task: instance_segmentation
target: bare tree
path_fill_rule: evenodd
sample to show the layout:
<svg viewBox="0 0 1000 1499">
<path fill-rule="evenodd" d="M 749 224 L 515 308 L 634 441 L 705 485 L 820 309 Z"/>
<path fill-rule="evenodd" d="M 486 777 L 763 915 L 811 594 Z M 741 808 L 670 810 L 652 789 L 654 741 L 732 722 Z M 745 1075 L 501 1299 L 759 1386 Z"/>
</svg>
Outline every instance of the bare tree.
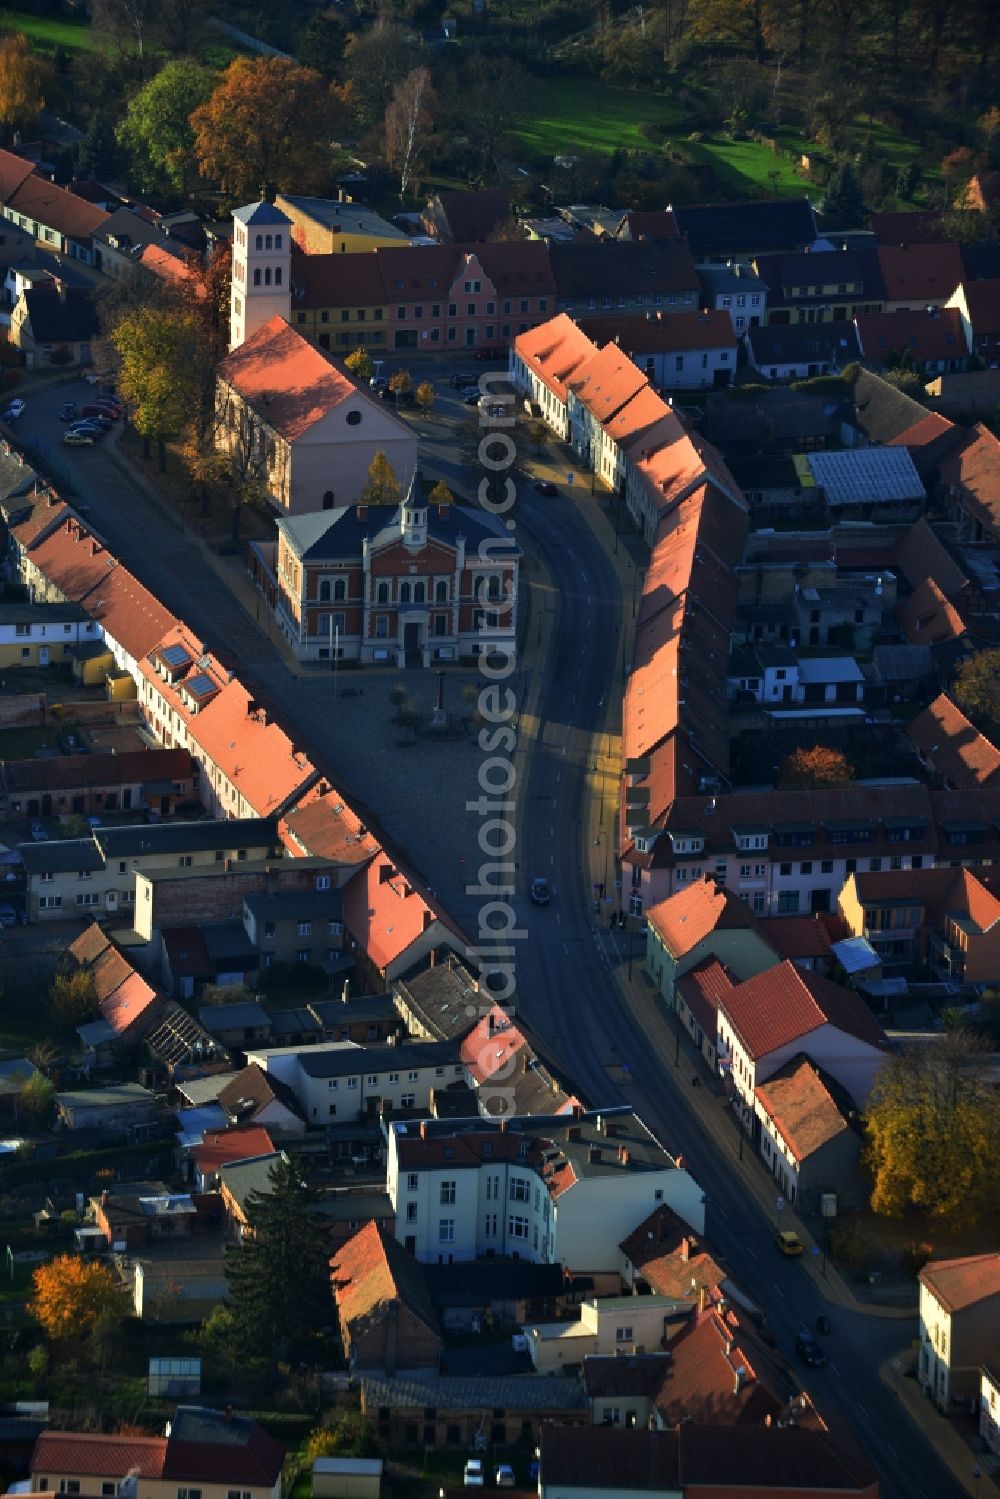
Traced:
<svg viewBox="0 0 1000 1499">
<path fill-rule="evenodd" d="M 422 66 L 412 70 L 395 89 L 392 100 L 386 109 L 384 126 L 386 143 L 386 160 L 400 172 L 400 198 L 404 198 L 413 173 L 428 143 L 433 125 L 433 110 L 435 98 L 429 70 Z"/>
<path fill-rule="evenodd" d="M 128 37 L 135 39 L 140 70 L 145 73 L 144 45 L 147 24 L 154 11 L 152 0 L 92 0 L 91 11 L 93 24 L 98 28 L 117 38 Z"/>
</svg>

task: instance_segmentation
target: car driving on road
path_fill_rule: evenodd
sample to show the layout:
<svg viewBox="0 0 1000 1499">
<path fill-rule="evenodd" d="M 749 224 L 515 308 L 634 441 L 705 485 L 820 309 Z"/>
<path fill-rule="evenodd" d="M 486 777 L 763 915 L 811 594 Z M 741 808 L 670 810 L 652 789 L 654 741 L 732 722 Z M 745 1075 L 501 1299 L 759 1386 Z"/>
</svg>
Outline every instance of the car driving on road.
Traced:
<svg viewBox="0 0 1000 1499">
<path fill-rule="evenodd" d="M 803 1245 L 797 1233 L 790 1231 L 778 1231 L 775 1235 L 775 1245 L 781 1253 L 787 1256 L 797 1256 L 803 1254 Z"/>
<path fill-rule="evenodd" d="M 10 401 L 4 413 L 4 420 L 15 420 L 23 415 L 25 408 L 25 403 L 23 399 L 17 398 Z"/>
<path fill-rule="evenodd" d="M 530 897 L 533 902 L 540 905 L 548 904 L 551 899 L 551 890 L 548 880 L 543 877 L 535 877 L 532 881 L 530 889 Z"/>
<path fill-rule="evenodd" d="M 819 1345 L 813 1337 L 807 1333 L 799 1333 L 795 1339 L 795 1345 L 796 1353 L 807 1366 L 821 1368 L 825 1366 L 826 1359 Z"/>
</svg>

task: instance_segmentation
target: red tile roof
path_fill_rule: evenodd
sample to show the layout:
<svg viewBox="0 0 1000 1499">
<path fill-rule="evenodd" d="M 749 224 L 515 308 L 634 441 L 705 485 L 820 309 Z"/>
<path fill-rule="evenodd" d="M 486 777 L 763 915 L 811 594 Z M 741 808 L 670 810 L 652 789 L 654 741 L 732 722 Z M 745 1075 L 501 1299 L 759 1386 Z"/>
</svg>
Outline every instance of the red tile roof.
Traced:
<svg viewBox="0 0 1000 1499">
<path fill-rule="evenodd" d="M 567 383 L 579 401 L 598 422 L 604 423 L 617 412 L 641 390 L 648 385 L 647 377 L 639 371 L 628 356 L 616 344 L 607 344 L 574 374 Z"/>
<path fill-rule="evenodd" d="M 757 1100 L 765 1111 L 797 1162 L 801 1163 L 818 1150 L 850 1129 L 847 1119 L 815 1066 L 807 1056 L 800 1055 L 784 1066 L 763 1084 L 758 1084 L 755 1091 Z"/>
<path fill-rule="evenodd" d="M 856 317 L 855 324 L 864 358 L 877 366 L 885 363 L 888 356 L 909 352 L 915 362 L 964 360 L 969 353 L 958 308 L 941 307 L 930 314 L 921 308 L 894 312 L 861 314 Z"/>
<path fill-rule="evenodd" d="M 500 1072 L 509 1075 L 513 1070 L 514 1060 L 528 1045 L 527 1040 L 500 1006 L 494 1006 L 488 1015 L 484 1016 L 462 1042 L 460 1052 L 461 1060 L 477 1084 L 483 1084 Z"/>
<path fill-rule="evenodd" d="M 921 516 L 897 542 L 893 550 L 894 561 L 911 587 L 916 590 L 925 579 L 932 578 L 947 600 L 954 599 L 967 584 L 967 579 L 960 567 L 934 532 L 925 518 Z"/>
<path fill-rule="evenodd" d="M 86 967 L 96 962 L 97 958 L 111 946 L 110 941 L 102 927 L 94 922 L 70 944 L 68 951 L 77 963 Z"/>
<path fill-rule="evenodd" d="M 893 212 L 874 212 L 869 215 L 868 223 L 878 243 L 884 245 L 926 244 L 945 237 L 943 233 L 938 232 L 943 226 L 943 214 L 939 211 Z"/>
<path fill-rule="evenodd" d="M 518 335 L 514 341 L 514 349 L 528 367 L 534 371 L 559 398 L 562 403 L 567 400 L 567 383 L 597 354 L 596 346 L 567 314 L 561 313 L 545 323 Z"/>
<path fill-rule="evenodd" d="M 623 1254 L 648 1284 L 653 1294 L 691 1300 L 701 1289 L 712 1290 L 721 1285 L 727 1274 L 685 1222 L 664 1204 L 660 1204 L 620 1245 Z"/>
<path fill-rule="evenodd" d="M 345 927 L 380 972 L 399 960 L 426 930 L 438 922 L 451 925 L 418 888 L 412 877 L 401 873 L 386 853 L 380 850 L 367 866 L 355 874 L 343 887 L 343 917 Z"/>
<path fill-rule="evenodd" d="M 85 241 L 110 217 L 107 209 L 92 204 L 66 188 L 60 187 L 43 177 L 33 175 L 27 177 L 6 199 L 8 206 L 17 213 L 37 221 L 39 225 L 53 229 L 66 238 Z"/>
<path fill-rule="evenodd" d="M 381 307 L 386 301 L 383 283 L 374 253 L 297 254 L 293 258 L 291 278 L 293 289 L 292 310 L 350 306 L 359 307 Z"/>
<path fill-rule="evenodd" d="M 995 538 L 1000 531 L 1000 441 L 985 425 L 977 424 L 974 433 L 962 447 L 948 454 L 940 465 L 941 478 L 945 487 L 968 513 L 983 526 L 987 533 Z"/>
<path fill-rule="evenodd" d="M 918 245 L 882 246 L 877 252 L 886 292 L 888 302 L 912 300 L 917 305 L 946 301 L 954 292 L 965 276 L 959 245 L 949 242 Z"/>
<path fill-rule="evenodd" d="M 166 1437 L 120 1436 L 95 1433 L 48 1431 L 41 1434 L 37 1439 L 30 1465 L 32 1475 L 75 1475 L 108 1479 L 123 1478 L 134 1469 L 140 1478 L 157 1479 L 162 1478 L 167 1446 Z"/>
<path fill-rule="evenodd" d="M 630 355 L 662 352 L 679 353 L 704 350 L 735 349 L 737 340 L 729 313 L 723 310 L 664 312 L 657 310 L 651 318 L 640 314 L 605 315 L 580 318 L 581 329 L 597 344 L 615 343 Z"/>
<path fill-rule="evenodd" d="M 714 1045 L 716 1039 L 718 1010 L 719 1005 L 733 987 L 733 982 L 728 972 L 714 955 L 703 959 L 676 981 L 676 988 L 704 1033 Z"/>
<path fill-rule="evenodd" d="M 659 239 L 679 238 L 679 230 L 671 210 L 651 211 L 639 211 L 633 210 L 625 214 L 618 228 L 618 237 L 638 240 L 646 238 Z M 627 227 L 627 235 L 621 231 Z"/>
<path fill-rule="evenodd" d="M 96 995 L 100 1004 L 106 1001 L 118 987 L 134 974 L 133 967 L 116 947 L 108 945 L 98 956 L 91 966 Z"/>
<path fill-rule="evenodd" d="M 141 975 L 133 971 L 100 1005 L 100 1015 L 114 1030 L 118 1035 L 123 1035 L 138 1022 L 150 1020 L 159 1008 L 159 997 L 156 992 Z"/>
<path fill-rule="evenodd" d="M 213 765 L 217 766 L 257 816 L 276 816 L 315 779 L 318 773 L 308 756 L 295 745 L 283 727 L 258 705 L 240 681 L 234 678 L 190 720 L 188 732 L 193 744 Z M 234 803 L 224 809 L 230 814 L 236 810 Z"/>
<path fill-rule="evenodd" d="M 339 793 L 325 781 L 312 786 L 279 821 L 278 832 L 284 846 L 294 856 L 317 856 L 348 865 L 360 864 L 372 857 L 379 847 L 376 838 Z"/>
<path fill-rule="evenodd" d="M 192 288 L 200 301 L 205 295 L 205 285 L 196 279 L 191 266 L 185 258 L 168 249 L 163 245 L 154 243 L 145 246 L 140 257 L 140 263 L 145 271 L 169 284 Z"/>
<path fill-rule="evenodd" d="M 720 1008 L 751 1058 L 761 1058 L 829 1024 L 873 1048 L 885 1045 L 885 1033 L 857 995 L 812 972 L 804 971 L 788 960 L 736 985 L 730 994 L 720 1002 Z"/>
<path fill-rule="evenodd" d="M 947 599 L 935 581 L 930 577 L 920 584 L 909 598 L 897 606 L 896 619 L 910 643 L 931 645 L 958 639 L 965 633 L 965 624 L 959 611 Z"/>
<path fill-rule="evenodd" d="M 734 894 L 710 878 L 691 882 L 646 912 L 648 923 L 676 960 L 681 959 L 715 930 L 741 929 L 760 933 L 760 924 L 747 905 Z"/>
<path fill-rule="evenodd" d="M 828 930 L 819 916 L 815 915 L 773 916 L 761 921 L 761 932 L 782 959 L 823 958 L 831 956 L 831 941 Z"/>
<path fill-rule="evenodd" d="M 0 201 L 7 204 L 13 195 L 25 180 L 35 172 L 35 164 L 16 153 L 6 150 L 0 150 Z"/>
<path fill-rule="evenodd" d="M 914 425 L 887 439 L 885 446 L 904 446 L 912 450 L 919 450 L 932 444 L 956 431 L 954 424 L 939 412 L 929 412 L 926 416 L 917 421 Z M 890 317 L 905 316 L 897 313 L 885 315 Z"/>
<path fill-rule="evenodd" d="M 1000 751 L 976 729 L 946 693 L 941 693 L 910 725 L 907 732 L 921 759 L 951 786 L 958 789 L 995 784 L 1000 774 Z"/>
<path fill-rule="evenodd" d="M 662 1385 L 653 1402 L 665 1426 L 674 1427 L 687 1420 L 729 1427 L 745 1424 L 760 1426 L 768 1415 L 776 1419 L 786 1400 L 761 1377 L 763 1370 L 772 1368 L 774 1360 L 736 1314 L 714 1306 L 694 1315 L 689 1325 L 669 1343 L 671 1356 Z M 738 1380 L 737 1369 L 744 1370 Z"/>
<path fill-rule="evenodd" d="M 370 1221 L 342 1246 L 330 1261 L 334 1294 L 341 1322 L 348 1327 L 353 1338 L 363 1335 L 367 1327 L 387 1315 L 393 1303 L 400 1302 L 433 1333 L 439 1335 L 439 1321 L 425 1284 L 420 1266 L 404 1247 L 376 1221 Z"/>
<path fill-rule="evenodd" d="M 952 1314 L 973 1306 L 988 1298 L 1000 1295 L 1000 1253 L 993 1252 L 959 1258 L 929 1261 L 920 1271 L 918 1278 L 946 1311 Z"/>
<path fill-rule="evenodd" d="M 268 426 L 292 443 L 332 412 L 349 401 L 374 409 L 372 399 L 336 360 L 312 344 L 281 317 L 275 316 L 221 362 L 220 377 L 265 419 Z M 396 425 L 409 436 L 410 429 L 380 402 L 379 413 L 385 422 Z"/>
<path fill-rule="evenodd" d="M 216 1175 L 221 1166 L 237 1161 L 274 1153 L 275 1147 L 265 1127 L 252 1125 L 219 1131 L 206 1132 L 201 1143 L 193 1153 L 195 1162 L 200 1173 L 207 1178 Z"/>
</svg>

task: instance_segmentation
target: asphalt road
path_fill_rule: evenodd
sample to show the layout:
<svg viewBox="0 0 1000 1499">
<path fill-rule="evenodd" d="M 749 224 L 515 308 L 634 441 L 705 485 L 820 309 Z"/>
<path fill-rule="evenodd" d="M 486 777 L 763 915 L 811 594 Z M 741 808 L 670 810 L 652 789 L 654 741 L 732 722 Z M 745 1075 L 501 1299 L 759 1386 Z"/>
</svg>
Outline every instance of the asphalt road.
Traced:
<svg viewBox="0 0 1000 1499">
<path fill-rule="evenodd" d="M 604 693 L 620 694 L 622 603 L 615 573 L 595 536 L 571 504 L 559 499 L 522 508 L 519 518 L 544 551 L 559 593 L 560 613 L 552 667 L 542 702 L 544 729 L 530 762 L 522 833 L 523 917 L 530 936 L 516 954 L 518 1003 L 525 1017 L 593 1102 L 631 1104 L 672 1152 L 680 1153 L 707 1195 L 706 1237 L 763 1308 L 779 1347 L 794 1361 L 795 1333 L 813 1329 L 819 1312 L 828 1311 L 834 1332 L 821 1340 L 829 1360 L 824 1370 L 802 1370 L 802 1384 L 834 1426 L 844 1421 L 879 1472 L 885 1499 L 956 1499 L 965 1493 L 899 1407 L 898 1397 L 879 1380 L 878 1366 L 913 1335 L 914 1324 L 828 1307 L 802 1266 L 781 1256 L 772 1242 L 775 1226 L 740 1182 L 739 1172 L 757 1167 L 737 1160 L 735 1135 L 730 1156 L 705 1132 L 683 1096 L 690 1083 L 690 1070 L 663 1069 L 629 1010 L 609 970 L 610 931 L 595 926 L 590 878 L 587 779 L 598 745 L 592 737 L 602 724 Z M 527 884 L 535 873 L 549 877 L 555 894 L 551 905 L 536 908 L 527 900 Z M 630 1081 L 623 1086 L 613 1080 L 625 1066 Z"/>
<path fill-rule="evenodd" d="M 683 1097 L 689 1079 L 661 1066 L 610 974 L 611 934 L 594 926 L 587 838 L 587 781 L 606 694 L 620 695 L 622 682 L 622 601 L 611 563 L 578 511 L 563 498 L 544 501 L 523 485 L 516 521 L 545 553 L 559 596 L 559 629 L 540 713 L 545 725 L 528 765 L 519 867 L 522 884 L 517 907 L 529 934 L 516 957 L 518 1005 L 581 1088 L 594 1102 L 631 1104 L 672 1152 L 680 1153 L 707 1195 L 707 1237 L 763 1308 L 780 1347 L 792 1358 L 795 1332 L 812 1328 L 824 1303 L 801 1265 L 782 1259 L 772 1245 L 773 1225 L 739 1182 L 740 1163 L 704 1131 Z M 286 708 L 302 708 L 280 690 L 288 675 L 277 652 L 178 529 L 131 489 L 105 450 L 62 449 L 56 411 L 65 395 L 80 399 L 86 387 L 38 392 L 18 425 L 23 439 L 38 446 L 65 486 L 91 505 L 95 525 L 148 586 L 214 644 L 238 657 L 247 676 L 286 698 Z M 803 1384 L 826 1414 L 840 1411 L 879 1472 L 885 1499 L 958 1499 L 964 1492 L 915 1430 L 877 1374 L 880 1363 L 912 1334 L 911 1324 L 836 1310 L 825 1370 L 804 1372 Z M 431 467 L 463 491 L 470 469 L 456 449 L 454 431 L 442 422 L 425 447 Z M 527 886 L 537 873 L 549 878 L 555 897 L 547 908 L 530 905 Z M 601 829 L 612 889 L 611 828 Z M 443 413 L 459 418 L 459 400 L 442 394 Z M 614 1081 L 625 1067 L 630 1081 L 624 1088 Z M 447 904 L 450 892 L 437 883 Z"/>
</svg>

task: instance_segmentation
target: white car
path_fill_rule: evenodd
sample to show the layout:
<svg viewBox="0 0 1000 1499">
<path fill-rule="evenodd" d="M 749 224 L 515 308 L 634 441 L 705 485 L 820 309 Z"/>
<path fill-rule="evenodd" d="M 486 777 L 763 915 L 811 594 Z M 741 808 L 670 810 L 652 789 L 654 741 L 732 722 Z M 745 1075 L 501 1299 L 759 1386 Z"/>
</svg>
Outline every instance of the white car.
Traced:
<svg viewBox="0 0 1000 1499">
<path fill-rule="evenodd" d="M 516 1485 L 516 1479 L 513 1467 L 508 1464 L 501 1464 L 496 1467 L 495 1474 L 495 1480 L 497 1488 L 514 1488 Z"/>
<path fill-rule="evenodd" d="M 25 401 L 19 397 L 11 400 L 6 410 L 5 415 L 7 419 L 15 419 L 20 417 L 23 413 L 25 409 Z"/>
<path fill-rule="evenodd" d="M 464 1469 L 464 1485 L 468 1487 L 484 1487 L 484 1471 L 482 1458 L 470 1458 L 466 1463 Z"/>
</svg>

